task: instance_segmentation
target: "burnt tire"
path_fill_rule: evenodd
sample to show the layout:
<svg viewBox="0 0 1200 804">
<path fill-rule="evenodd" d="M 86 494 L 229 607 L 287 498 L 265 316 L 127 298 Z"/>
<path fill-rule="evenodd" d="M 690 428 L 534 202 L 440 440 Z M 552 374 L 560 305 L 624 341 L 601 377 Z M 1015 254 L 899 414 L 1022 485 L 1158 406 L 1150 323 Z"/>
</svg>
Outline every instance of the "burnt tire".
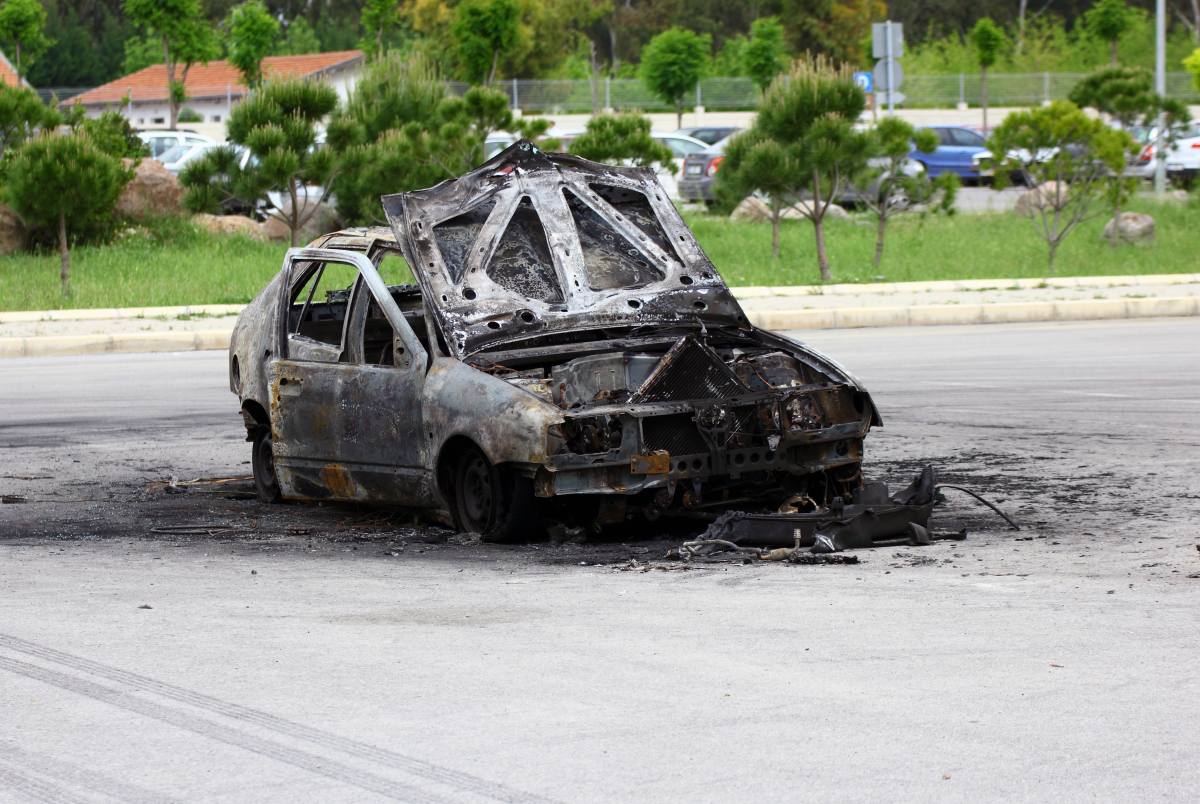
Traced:
<svg viewBox="0 0 1200 804">
<path fill-rule="evenodd" d="M 488 541 L 503 542 L 531 538 L 536 533 L 537 513 L 531 480 L 496 468 L 479 449 L 473 448 L 466 450 L 459 456 L 454 475 L 454 515 L 460 531 L 478 534 Z"/>
<path fill-rule="evenodd" d="M 273 441 L 270 427 L 259 427 L 255 435 L 252 451 L 252 470 L 257 496 L 262 502 L 271 503 L 280 502 L 281 494 L 275 467 L 273 449 Z"/>
</svg>

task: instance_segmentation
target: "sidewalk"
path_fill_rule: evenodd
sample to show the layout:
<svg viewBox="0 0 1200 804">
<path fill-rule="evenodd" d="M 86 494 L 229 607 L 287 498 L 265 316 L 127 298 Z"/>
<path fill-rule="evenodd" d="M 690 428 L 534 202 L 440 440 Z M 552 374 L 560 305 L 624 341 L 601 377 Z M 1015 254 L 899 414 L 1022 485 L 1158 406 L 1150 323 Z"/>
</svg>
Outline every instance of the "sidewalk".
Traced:
<svg viewBox="0 0 1200 804">
<path fill-rule="evenodd" d="M 952 324 L 968 324 L 1200 315 L 1200 274 L 1089 277 L 1009 280 L 984 280 L 785 287 L 738 287 L 732 289 L 754 325 L 775 330 Z M 240 305 L 211 305 L 190 307 L 74 310 L 0 313 L 0 357 L 226 349 Z"/>
</svg>

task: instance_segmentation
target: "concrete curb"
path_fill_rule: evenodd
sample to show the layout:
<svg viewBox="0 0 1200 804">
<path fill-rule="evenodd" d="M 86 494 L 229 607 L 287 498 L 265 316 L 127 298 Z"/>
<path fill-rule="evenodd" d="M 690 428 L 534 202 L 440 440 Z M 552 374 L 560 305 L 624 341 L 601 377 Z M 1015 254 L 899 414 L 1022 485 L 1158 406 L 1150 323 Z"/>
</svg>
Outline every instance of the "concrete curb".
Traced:
<svg viewBox="0 0 1200 804">
<path fill-rule="evenodd" d="M 248 305 L 240 304 L 227 305 L 203 305 L 168 307 L 122 308 L 106 308 L 33 311 L 0 312 L 0 324 L 54 321 L 127 320 L 132 319 L 160 318 L 177 319 L 181 317 L 217 317 L 236 316 Z"/>
<path fill-rule="evenodd" d="M 966 292 L 990 290 L 1028 290 L 1044 288 L 1090 288 L 1136 286 L 1164 286 L 1200 283 L 1200 274 L 1171 274 L 1167 275 L 1139 275 L 1005 279 L 959 280 L 913 282 L 848 284 L 770 287 L 754 286 L 731 287 L 734 296 L 739 299 L 767 298 L 775 296 L 846 295 L 941 292 Z"/>
<path fill-rule="evenodd" d="M 129 333 L 11 338 L 0 338 L 0 358 L 147 352 L 171 352 L 228 349 L 232 330 L 207 330 L 194 332 Z"/>
<path fill-rule="evenodd" d="M 751 323 L 759 327 L 774 330 L 1003 323 L 1168 317 L 1200 315 L 1200 297 L 1162 297 L 1156 298 L 1109 300 L 1082 300 L 1047 302 L 923 305 L 886 307 L 825 308 L 797 310 L 761 311 L 748 314 Z"/>
</svg>

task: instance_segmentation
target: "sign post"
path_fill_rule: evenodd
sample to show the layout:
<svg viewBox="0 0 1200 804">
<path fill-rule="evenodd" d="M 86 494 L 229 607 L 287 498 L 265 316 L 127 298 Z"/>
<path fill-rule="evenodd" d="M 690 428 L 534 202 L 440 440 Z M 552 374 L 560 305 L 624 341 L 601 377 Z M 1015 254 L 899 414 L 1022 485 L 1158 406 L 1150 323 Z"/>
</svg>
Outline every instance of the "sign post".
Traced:
<svg viewBox="0 0 1200 804">
<path fill-rule="evenodd" d="M 874 73 L 874 84 L 877 91 L 886 91 L 889 114 L 894 115 L 894 104 L 903 100 L 903 96 L 897 92 L 903 79 L 903 72 L 896 60 L 903 56 L 903 27 L 901 23 L 894 23 L 890 21 L 872 24 L 872 43 L 873 57 L 881 60 L 876 66 Z"/>
</svg>

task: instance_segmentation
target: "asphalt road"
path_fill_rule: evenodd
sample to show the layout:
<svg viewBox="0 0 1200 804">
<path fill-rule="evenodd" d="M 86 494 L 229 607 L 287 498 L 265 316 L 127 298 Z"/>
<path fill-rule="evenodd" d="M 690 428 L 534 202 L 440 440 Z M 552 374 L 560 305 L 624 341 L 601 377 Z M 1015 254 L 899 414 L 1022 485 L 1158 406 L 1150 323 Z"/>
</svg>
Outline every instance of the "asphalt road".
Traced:
<svg viewBox="0 0 1200 804">
<path fill-rule="evenodd" d="M 856 372 L 872 390 L 886 423 L 868 437 L 867 474 L 902 483 L 925 463 L 999 501 L 1027 527 L 1016 534 L 967 498 L 953 497 L 935 520 L 972 531 L 966 542 L 861 552 L 859 566 L 706 565 L 689 569 L 661 560 L 664 541 L 579 545 L 471 546 L 403 517 L 339 506 L 266 506 L 241 498 L 237 482 L 169 495 L 161 481 L 241 475 L 249 454 L 219 353 L 0 361 L 0 492 L 29 502 L 0 505 L 0 801 L 326 801 L 1198 800 L 1195 728 L 1200 718 L 1200 590 L 1198 441 L 1200 320 L 1176 319 L 1109 323 L 852 330 L 800 334 Z M 154 533 L 170 525 L 203 525 L 214 535 Z"/>
</svg>

